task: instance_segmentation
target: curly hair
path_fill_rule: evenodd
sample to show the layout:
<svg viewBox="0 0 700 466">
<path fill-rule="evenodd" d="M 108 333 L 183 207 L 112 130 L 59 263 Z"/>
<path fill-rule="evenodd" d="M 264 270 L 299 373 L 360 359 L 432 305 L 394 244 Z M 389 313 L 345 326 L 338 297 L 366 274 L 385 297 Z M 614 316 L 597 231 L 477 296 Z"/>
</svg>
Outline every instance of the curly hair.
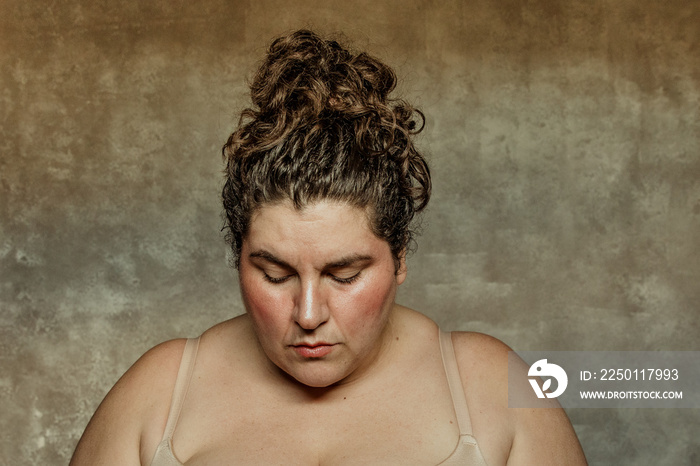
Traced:
<svg viewBox="0 0 700 466">
<path fill-rule="evenodd" d="M 423 129 L 425 119 L 421 112 L 404 101 L 388 98 L 396 83 L 396 76 L 391 68 L 365 53 L 353 54 L 334 40 L 327 40 L 306 29 L 272 41 L 265 60 L 256 73 L 251 84 L 252 107 L 243 110 L 237 128 L 223 147 L 226 180 L 222 193 L 226 222 L 224 228 L 238 268 L 242 243 L 247 233 L 252 214 L 266 203 L 289 201 L 298 209 L 324 199 L 345 202 L 355 207 L 369 208 L 370 227 L 377 236 L 387 241 L 396 261 L 409 248 L 414 232 L 412 222 L 416 214 L 428 205 L 431 189 L 430 171 L 424 158 L 414 147 L 412 137 Z"/>
</svg>

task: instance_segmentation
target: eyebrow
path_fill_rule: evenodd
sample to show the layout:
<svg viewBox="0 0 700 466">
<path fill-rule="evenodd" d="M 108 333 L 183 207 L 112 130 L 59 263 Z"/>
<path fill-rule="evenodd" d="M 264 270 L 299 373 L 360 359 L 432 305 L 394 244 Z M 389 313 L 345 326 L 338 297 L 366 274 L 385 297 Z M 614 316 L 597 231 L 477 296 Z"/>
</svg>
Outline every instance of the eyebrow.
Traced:
<svg viewBox="0 0 700 466">
<path fill-rule="evenodd" d="M 249 256 L 251 258 L 260 258 L 285 268 L 291 268 L 291 266 L 284 261 L 278 258 L 269 252 L 264 250 L 258 250 L 250 253 Z"/>
<path fill-rule="evenodd" d="M 359 262 L 366 262 L 370 261 L 374 258 L 370 255 L 358 254 L 349 255 L 327 264 L 323 268 L 324 270 L 329 269 L 335 269 L 347 267 L 357 264 Z M 293 267 L 283 260 L 277 257 L 268 251 L 264 250 L 258 250 L 250 253 L 249 258 L 260 258 L 267 261 L 282 267 L 292 269 Z"/>
</svg>

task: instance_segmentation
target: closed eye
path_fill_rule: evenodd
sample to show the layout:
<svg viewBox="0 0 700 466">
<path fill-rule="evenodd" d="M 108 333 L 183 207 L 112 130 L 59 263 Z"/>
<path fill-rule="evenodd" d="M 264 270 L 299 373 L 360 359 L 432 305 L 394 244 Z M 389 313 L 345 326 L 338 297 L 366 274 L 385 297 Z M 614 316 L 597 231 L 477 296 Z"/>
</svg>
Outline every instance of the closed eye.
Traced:
<svg viewBox="0 0 700 466">
<path fill-rule="evenodd" d="M 283 283 L 293 276 L 294 275 L 288 275 L 279 277 L 275 277 L 271 276 L 264 272 L 263 273 L 264 279 L 269 282 L 275 284 L 279 284 Z"/>
<path fill-rule="evenodd" d="M 362 272 L 359 272 L 354 275 L 349 277 L 341 277 L 331 274 L 328 275 L 335 281 L 342 284 L 349 284 L 354 282 L 360 277 L 361 273 Z"/>
</svg>

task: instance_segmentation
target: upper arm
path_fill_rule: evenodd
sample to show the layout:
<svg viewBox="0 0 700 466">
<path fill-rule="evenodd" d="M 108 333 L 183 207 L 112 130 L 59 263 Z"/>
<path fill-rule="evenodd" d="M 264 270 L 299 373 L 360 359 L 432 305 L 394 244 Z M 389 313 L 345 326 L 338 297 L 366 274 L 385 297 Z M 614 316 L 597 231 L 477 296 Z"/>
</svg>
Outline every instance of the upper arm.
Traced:
<svg viewBox="0 0 700 466">
<path fill-rule="evenodd" d="M 100 405 L 90 421 L 77 446 L 70 465 L 141 465 L 143 461 L 150 461 L 150 457 L 145 459 L 144 451 L 150 451 L 151 457 L 159 440 L 156 435 L 163 433 L 171 396 L 184 346 L 184 340 L 173 340 L 157 346 L 146 353 L 125 373 L 110 391 Z"/>
<path fill-rule="evenodd" d="M 556 408 L 511 408 L 517 411 L 515 435 L 507 464 L 512 465 L 532 464 L 543 465 L 586 465 L 587 463 L 582 449 L 571 424 L 566 414 L 561 407 Z"/>
<path fill-rule="evenodd" d="M 564 464 L 571 465 L 587 465 L 583 451 L 572 426 L 565 412 L 556 399 L 537 399 L 528 382 L 528 365 L 518 357 L 511 371 L 519 383 L 513 383 L 511 389 L 519 391 L 518 398 L 522 400 L 526 397 L 533 401 L 534 405 L 541 407 L 521 408 L 511 408 L 515 429 L 513 442 L 509 457 L 508 464 L 519 465 L 523 464 L 556 465 Z"/>
<path fill-rule="evenodd" d="M 555 400 L 550 400 L 553 408 L 508 408 L 508 352 L 512 350 L 499 340 L 486 335 L 468 332 L 455 332 L 453 340 L 470 412 L 474 434 L 489 464 L 538 465 L 585 465 L 586 461 L 577 437 L 564 411 Z M 512 371 L 524 371 L 523 381 L 527 381 L 527 368 L 524 363 L 520 368 L 511 368 Z M 523 382 L 527 389 L 531 390 L 529 383 Z"/>
</svg>

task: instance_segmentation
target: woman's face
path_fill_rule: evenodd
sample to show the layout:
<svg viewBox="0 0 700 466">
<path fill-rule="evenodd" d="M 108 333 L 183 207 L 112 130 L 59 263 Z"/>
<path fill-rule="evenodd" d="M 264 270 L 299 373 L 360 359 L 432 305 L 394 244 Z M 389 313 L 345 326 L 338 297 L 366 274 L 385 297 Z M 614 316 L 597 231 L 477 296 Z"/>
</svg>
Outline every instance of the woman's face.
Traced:
<svg viewBox="0 0 700 466">
<path fill-rule="evenodd" d="M 402 260 L 398 274 L 388 243 L 374 235 L 369 227 L 365 210 L 334 202 L 322 201 L 298 211 L 289 203 L 271 204 L 260 208 L 252 217 L 247 237 L 243 240 L 239 269 L 240 283 L 245 306 L 254 326 L 262 349 L 274 364 L 301 383 L 314 387 L 322 387 L 356 378 L 370 367 L 389 337 L 387 330 L 397 287 L 405 279 L 405 266 Z"/>
</svg>

